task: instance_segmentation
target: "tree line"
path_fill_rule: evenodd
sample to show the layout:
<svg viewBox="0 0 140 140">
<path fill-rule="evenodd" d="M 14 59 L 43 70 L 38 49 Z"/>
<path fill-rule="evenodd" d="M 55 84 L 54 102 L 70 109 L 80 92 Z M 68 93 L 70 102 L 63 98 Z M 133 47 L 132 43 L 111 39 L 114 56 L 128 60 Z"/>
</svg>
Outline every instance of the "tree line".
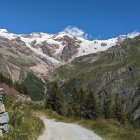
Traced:
<svg viewBox="0 0 140 140">
<path fill-rule="evenodd" d="M 13 82 L 11 78 L 7 77 L 0 73 L 0 83 L 4 83 L 15 89 L 20 93 L 22 94 L 29 95 L 29 92 L 25 85 L 22 83 L 17 82 Z"/>
<path fill-rule="evenodd" d="M 112 99 L 104 90 L 95 95 L 92 91 L 86 92 L 88 91 L 84 91 L 81 87 L 80 89 L 75 87 L 73 87 L 73 89 L 70 94 L 64 94 L 62 90 L 60 90 L 56 81 L 54 82 L 52 82 L 50 87 L 48 89 L 45 105 L 45 107 L 53 110 L 60 114 L 69 116 L 73 116 L 77 118 L 92 119 L 92 120 L 96 119 L 100 117 L 103 117 L 107 119 L 109 118 L 113 118 L 117 120 L 122 123 L 126 122 L 125 121 L 125 115 L 123 109 L 123 105 L 119 98 L 117 93 L 113 100 Z"/>
</svg>

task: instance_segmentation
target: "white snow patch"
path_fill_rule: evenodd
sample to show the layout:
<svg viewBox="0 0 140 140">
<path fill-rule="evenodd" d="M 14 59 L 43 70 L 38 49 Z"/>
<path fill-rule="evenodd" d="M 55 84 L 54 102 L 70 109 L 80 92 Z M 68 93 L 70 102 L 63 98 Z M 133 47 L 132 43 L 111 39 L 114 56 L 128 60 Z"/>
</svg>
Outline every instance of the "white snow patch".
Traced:
<svg viewBox="0 0 140 140">
<path fill-rule="evenodd" d="M 133 33 L 129 33 L 127 36 L 127 37 L 132 39 L 135 38 L 135 37 L 140 35 L 140 33 L 138 32 L 131 32 Z"/>
<path fill-rule="evenodd" d="M 64 36 L 67 36 L 71 38 L 76 37 L 77 37 L 78 42 L 80 39 L 81 43 L 80 46 L 78 49 L 78 54 L 75 56 L 77 57 L 90 54 L 99 52 L 100 51 L 104 51 L 111 47 L 116 45 L 118 43 L 118 39 L 120 39 L 120 41 L 122 41 L 126 38 L 130 38 L 132 39 L 140 34 L 139 32 L 133 32 L 127 35 L 122 35 L 116 38 L 114 38 L 106 40 L 95 40 L 91 41 L 87 39 L 85 39 L 85 36 L 87 36 L 84 31 L 76 27 L 69 26 L 62 32 L 57 33 L 59 34 L 55 34 L 39 33 L 33 33 L 29 35 L 29 39 L 28 37 L 22 34 L 17 35 L 13 33 L 9 33 L 6 29 L 0 29 L 0 37 L 6 38 L 10 40 L 20 37 L 23 42 L 25 42 L 26 46 L 32 50 L 35 53 L 41 56 L 46 58 L 50 61 L 55 64 L 59 64 L 61 62 L 54 58 L 47 55 L 43 53 L 41 48 L 35 48 L 30 44 L 34 41 L 36 41 L 36 45 L 45 42 L 47 42 L 50 46 L 55 44 L 59 46 L 56 50 L 55 55 L 60 54 L 61 54 L 65 46 L 61 40 Z M 102 45 L 102 43 L 105 44 L 107 45 Z"/>
<path fill-rule="evenodd" d="M 114 38 L 107 40 L 95 40 L 91 41 L 83 39 L 84 38 L 78 38 L 82 41 L 81 46 L 79 49 L 79 52 L 77 56 L 77 57 L 90 54 L 99 52 L 100 51 L 104 51 L 111 47 L 116 45 L 117 39 L 118 38 Z M 102 46 L 102 42 L 103 43 L 107 44 L 104 46 Z"/>
<path fill-rule="evenodd" d="M 47 56 L 47 55 L 42 52 L 41 48 L 33 48 L 30 43 L 32 42 L 31 39 L 27 38 L 25 38 L 21 37 L 21 40 L 25 42 L 27 47 L 29 48 L 35 53 L 41 56 L 46 58 L 54 64 L 59 64 L 60 62 L 52 57 Z"/>
<path fill-rule="evenodd" d="M 0 29 L 0 37 L 6 38 L 10 40 L 15 39 L 16 38 L 16 34 L 10 33 L 5 29 Z"/>
</svg>

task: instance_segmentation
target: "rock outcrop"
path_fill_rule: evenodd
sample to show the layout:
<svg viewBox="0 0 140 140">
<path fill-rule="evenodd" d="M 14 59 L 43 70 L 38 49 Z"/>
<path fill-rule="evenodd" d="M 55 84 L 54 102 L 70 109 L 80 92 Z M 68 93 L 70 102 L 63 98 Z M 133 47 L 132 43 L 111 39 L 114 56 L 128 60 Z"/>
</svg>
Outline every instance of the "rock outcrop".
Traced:
<svg viewBox="0 0 140 140">
<path fill-rule="evenodd" d="M 7 133 L 9 131 L 9 127 L 10 127 L 8 123 L 9 123 L 9 117 L 8 112 L 6 112 L 4 103 L 3 102 L 2 95 L 3 97 L 4 91 L 1 87 L 0 89 L 0 137 L 4 136 L 3 135 L 3 133 Z"/>
</svg>

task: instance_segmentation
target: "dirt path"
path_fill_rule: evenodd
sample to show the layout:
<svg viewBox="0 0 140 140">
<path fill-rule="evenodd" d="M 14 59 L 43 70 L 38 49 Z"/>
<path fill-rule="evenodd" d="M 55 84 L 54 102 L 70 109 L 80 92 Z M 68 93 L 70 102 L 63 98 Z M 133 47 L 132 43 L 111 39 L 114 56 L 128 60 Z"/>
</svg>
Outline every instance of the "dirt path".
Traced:
<svg viewBox="0 0 140 140">
<path fill-rule="evenodd" d="M 40 118 L 43 120 L 45 127 L 44 133 L 37 139 L 40 140 L 101 140 L 101 138 L 91 131 L 78 125 L 67 123 L 60 122 L 56 122 L 55 120 L 48 119 L 45 117 Z"/>
</svg>

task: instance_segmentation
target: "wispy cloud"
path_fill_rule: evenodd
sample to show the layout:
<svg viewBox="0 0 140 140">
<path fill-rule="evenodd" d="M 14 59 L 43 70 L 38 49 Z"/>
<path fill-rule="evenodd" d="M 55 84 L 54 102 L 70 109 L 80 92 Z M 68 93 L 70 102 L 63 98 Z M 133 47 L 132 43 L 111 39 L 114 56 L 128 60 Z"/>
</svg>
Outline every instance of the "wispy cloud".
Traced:
<svg viewBox="0 0 140 140">
<path fill-rule="evenodd" d="M 76 37 L 81 37 L 86 39 L 90 39 L 93 37 L 87 33 L 83 30 L 78 28 L 79 27 L 73 26 L 69 26 L 65 28 L 64 31 L 65 32 L 68 34 L 69 34 Z"/>
<path fill-rule="evenodd" d="M 83 30 L 78 28 L 78 27 L 73 26 L 69 26 L 65 28 L 64 32 L 65 32 L 73 36 L 78 37 L 84 37 L 85 33 Z"/>
</svg>

